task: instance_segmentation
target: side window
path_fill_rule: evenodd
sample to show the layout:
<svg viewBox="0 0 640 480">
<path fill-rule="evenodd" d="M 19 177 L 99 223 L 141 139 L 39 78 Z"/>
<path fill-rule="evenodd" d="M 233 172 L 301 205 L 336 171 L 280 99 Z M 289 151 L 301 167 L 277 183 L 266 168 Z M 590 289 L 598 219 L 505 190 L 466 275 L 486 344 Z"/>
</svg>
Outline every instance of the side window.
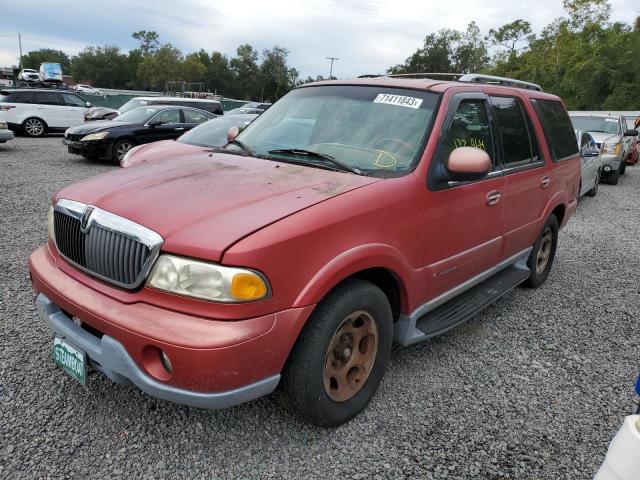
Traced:
<svg viewBox="0 0 640 480">
<path fill-rule="evenodd" d="M 532 130 L 526 120 L 525 114 L 519 101 L 514 97 L 498 97 L 492 96 L 490 100 L 494 108 L 499 127 L 503 150 L 503 160 L 506 167 L 511 167 L 519 165 L 525 165 L 537 161 L 532 148 L 533 144 L 531 137 Z"/>
<path fill-rule="evenodd" d="M 153 119 L 153 121 L 159 121 L 165 124 L 174 124 L 181 123 L 180 118 L 180 111 L 177 109 L 169 109 L 159 112 Z"/>
<path fill-rule="evenodd" d="M 203 113 L 195 110 L 185 109 L 184 108 L 183 112 L 185 120 L 183 121 L 186 123 L 199 124 L 205 122 L 210 119 Z"/>
<path fill-rule="evenodd" d="M 62 105 L 62 100 L 60 94 L 56 92 L 37 92 L 35 95 L 35 102 L 33 103 L 44 105 L 54 105 L 58 106 Z"/>
<path fill-rule="evenodd" d="M 541 122 L 552 156 L 553 161 L 556 162 L 567 160 L 578 153 L 578 144 L 576 140 L 573 128 L 567 112 L 561 102 L 553 100 L 533 99 L 531 101 Z"/>
<path fill-rule="evenodd" d="M 65 103 L 65 105 L 69 106 L 78 107 L 85 107 L 85 102 L 79 97 L 75 95 L 66 93 L 67 94 L 62 94 L 63 99 Z"/>
<path fill-rule="evenodd" d="M 490 128 L 484 100 L 476 99 L 470 99 L 468 100 L 462 100 L 453 116 L 451 124 L 443 140 L 443 148 L 440 158 L 443 164 L 447 159 L 452 150 L 459 147 L 473 147 L 485 150 L 493 160 L 493 147 Z"/>
</svg>

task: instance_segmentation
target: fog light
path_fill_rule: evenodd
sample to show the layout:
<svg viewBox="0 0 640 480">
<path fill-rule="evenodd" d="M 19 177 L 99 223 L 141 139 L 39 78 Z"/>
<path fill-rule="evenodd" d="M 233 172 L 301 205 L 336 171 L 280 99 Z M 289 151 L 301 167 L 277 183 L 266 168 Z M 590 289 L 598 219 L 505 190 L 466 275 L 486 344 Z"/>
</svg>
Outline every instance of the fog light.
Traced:
<svg viewBox="0 0 640 480">
<path fill-rule="evenodd" d="M 161 363 L 164 368 L 168 373 L 172 373 L 172 366 L 169 357 L 162 351 L 160 351 L 160 359 Z"/>
<path fill-rule="evenodd" d="M 605 166 L 604 169 L 605 172 L 609 172 L 611 169 L 611 167 L 609 166 Z"/>
</svg>

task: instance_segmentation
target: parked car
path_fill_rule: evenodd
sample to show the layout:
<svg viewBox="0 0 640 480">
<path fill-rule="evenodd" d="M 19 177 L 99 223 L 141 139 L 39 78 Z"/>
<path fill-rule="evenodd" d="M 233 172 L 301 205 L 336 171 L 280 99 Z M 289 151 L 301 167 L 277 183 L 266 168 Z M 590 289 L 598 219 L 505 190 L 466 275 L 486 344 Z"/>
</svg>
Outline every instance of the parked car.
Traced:
<svg viewBox="0 0 640 480">
<path fill-rule="evenodd" d="M 62 84 L 63 78 L 61 66 L 59 63 L 55 63 L 45 62 L 40 65 L 40 69 L 39 76 L 40 80 L 44 83 L 49 83 Z"/>
<path fill-rule="evenodd" d="M 54 330 L 54 361 L 83 384 L 89 367 L 120 383 L 133 383 L 149 395 L 197 407 L 224 408 L 265 395 L 281 385 L 291 404 L 307 421 L 333 427 L 357 415 L 374 395 L 389 361 L 392 344 L 407 345 L 436 336 L 465 321 L 521 283 L 533 288 L 545 283 L 554 260 L 559 232 L 576 210 L 581 162 L 574 131 L 560 98 L 532 89 L 530 84 L 510 80 L 511 87 L 480 83 L 485 77 L 467 74 L 458 83 L 420 79 L 372 78 L 311 83 L 290 91 L 222 148 L 171 158 L 87 179 L 54 194 L 49 212 L 49 243 L 32 253 L 29 264 L 39 315 Z"/>
<path fill-rule="evenodd" d="M 608 184 L 617 185 L 620 176 L 626 174 L 626 160 L 631 149 L 631 137 L 639 135 L 637 131 L 627 129 L 625 118 L 619 115 L 615 116 L 591 114 L 586 114 L 579 112 L 570 112 L 571 120 L 576 130 L 588 132 L 592 135 L 601 151 L 604 177 Z"/>
<path fill-rule="evenodd" d="M 51 132 L 62 131 L 83 121 L 85 111 L 92 105 L 80 96 L 70 91 L 60 91 L 49 89 L 13 89 L 11 90 L 0 90 L 0 110 L 11 131 L 19 131 L 28 136 L 39 137 Z"/>
<path fill-rule="evenodd" d="M 8 125 L 4 122 L 0 122 L 0 143 L 5 143 L 10 140 L 14 138 L 14 135 L 12 131 L 8 129 Z"/>
<path fill-rule="evenodd" d="M 69 153 L 81 155 L 87 158 L 97 158 L 111 161 L 119 165 L 122 160 L 129 150 L 136 145 L 162 140 L 175 139 L 195 126 L 215 117 L 207 111 L 185 107 L 179 107 L 168 105 L 156 105 L 147 107 L 140 107 L 130 110 L 113 120 L 92 122 L 69 128 L 65 133 L 63 144 L 67 146 Z"/>
<path fill-rule="evenodd" d="M 225 114 L 229 115 L 250 114 L 260 114 L 272 105 L 269 103 L 265 103 L 249 102 L 240 107 L 230 110 Z"/>
<path fill-rule="evenodd" d="M 22 69 L 18 74 L 18 81 L 26 85 L 31 83 L 35 83 L 40 82 L 40 75 L 36 70 L 32 69 Z"/>
<path fill-rule="evenodd" d="M 102 92 L 99 90 L 89 85 L 83 84 L 79 84 L 74 87 L 74 91 L 81 93 L 89 94 L 98 96 L 102 96 Z"/>
<path fill-rule="evenodd" d="M 115 118 L 119 114 L 125 113 L 130 110 L 141 106 L 162 105 L 168 105 L 185 106 L 204 110 L 215 115 L 223 115 L 223 111 L 221 103 L 217 100 L 197 99 L 177 97 L 136 97 L 127 102 L 117 110 L 104 107 L 96 108 L 88 111 L 84 121 L 91 121 Z"/>
<path fill-rule="evenodd" d="M 621 428 L 611 442 L 603 464 L 594 478 L 594 480 L 636 480 L 640 471 L 640 457 L 638 453 L 640 450 L 640 408 L 635 415 L 630 415 L 626 417 Z M 636 383 L 636 393 L 640 396 L 640 376 Z"/>
<path fill-rule="evenodd" d="M 207 151 L 214 147 L 224 146 L 228 140 L 227 133 L 232 126 L 243 130 L 258 115 L 234 115 L 216 117 L 194 128 L 181 136 L 175 141 L 169 140 L 159 141 L 134 147 L 127 153 L 120 163 L 120 167 L 128 167 L 149 161 L 170 158 L 195 152 Z"/>
<path fill-rule="evenodd" d="M 628 165 L 633 165 L 638 163 L 640 155 L 640 139 L 637 135 L 632 137 L 630 137 L 632 141 L 629 154 L 626 161 Z M 627 124 L 627 130 L 637 130 L 640 134 L 640 117 L 633 115 L 625 115 L 625 119 Z"/>
<path fill-rule="evenodd" d="M 576 131 L 576 136 L 580 151 L 580 155 L 582 160 L 581 165 L 581 179 L 579 191 L 579 196 L 586 195 L 591 197 L 595 197 L 597 193 L 601 177 L 601 172 L 602 162 L 600 154 L 600 149 L 597 145 L 592 135 L 588 132 Z"/>
</svg>

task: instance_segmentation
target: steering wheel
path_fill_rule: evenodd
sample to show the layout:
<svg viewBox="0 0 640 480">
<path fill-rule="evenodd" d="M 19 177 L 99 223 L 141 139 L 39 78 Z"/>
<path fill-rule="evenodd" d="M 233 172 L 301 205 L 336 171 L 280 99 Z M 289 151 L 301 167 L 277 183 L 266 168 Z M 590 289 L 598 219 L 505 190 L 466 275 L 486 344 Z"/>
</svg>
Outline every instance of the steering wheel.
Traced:
<svg viewBox="0 0 640 480">
<path fill-rule="evenodd" d="M 415 149 L 411 145 L 404 141 L 400 139 L 391 137 L 387 137 L 377 141 L 373 146 L 374 149 L 379 149 L 379 146 L 381 146 L 387 142 L 391 142 L 395 143 L 399 145 L 408 151 L 409 155 L 413 155 Z"/>
</svg>

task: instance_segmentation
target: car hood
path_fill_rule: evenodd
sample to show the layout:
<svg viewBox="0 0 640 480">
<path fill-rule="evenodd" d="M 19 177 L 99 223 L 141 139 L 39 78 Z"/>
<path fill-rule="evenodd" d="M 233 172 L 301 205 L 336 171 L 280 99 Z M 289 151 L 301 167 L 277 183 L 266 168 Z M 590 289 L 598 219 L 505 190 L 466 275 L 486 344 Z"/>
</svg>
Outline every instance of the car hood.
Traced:
<svg viewBox="0 0 640 480">
<path fill-rule="evenodd" d="M 205 147 L 192 145 L 171 140 L 164 140 L 151 143 L 139 145 L 135 149 L 128 157 L 125 162 L 121 162 L 120 166 L 126 168 L 153 160 L 153 161 L 172 158 L 179 156 L 192 154 L 210 150 L 210 147 Z"/>
<path fill-rule="evenodd" d="M 143 225 L 159 233 L 165 241 L 162 250 L 170 252 L 219 262 L 224 251 L 235 242 L 256 231 L 296 212 L 354 189 L 376 182 L 380 179 L 229 154 L 202 152 L 183 158 L 179 157 L 151 162 L 102 175 L 68 187 L 57 194 L 56 198 L 65 198 L 93 205 Z"/>
<path fill-rule="evenodd" d="M 594 139 L 596 143 L 601 144 L 602 142 L 611 143 L 619 143 L 622 139 L 622 134 L 615 134 L 600 132 L 589 132 Z"/>
<path fill-rule="evenodd" d="M 111 108 L 105 107 L 91 107 L 85 114 L 85 118 L 90 119 L 102 119 L 106 115 L 115 114 L 119 115 L 120 113 L 119 111 Z"/>
<path fill-rule="evenodd" d="M 112 120 L 103 120 L 99 121 L 93 121 L 88 123 L 82 124 L 72 127 L 68 131 L 68 133 L 74 135 L 85 135 L 99 131 L 103 130 L 116 128 L 121 127 L 128 127 L 137 123 L 129 122 L 119 122 Z"/>
</svg>

